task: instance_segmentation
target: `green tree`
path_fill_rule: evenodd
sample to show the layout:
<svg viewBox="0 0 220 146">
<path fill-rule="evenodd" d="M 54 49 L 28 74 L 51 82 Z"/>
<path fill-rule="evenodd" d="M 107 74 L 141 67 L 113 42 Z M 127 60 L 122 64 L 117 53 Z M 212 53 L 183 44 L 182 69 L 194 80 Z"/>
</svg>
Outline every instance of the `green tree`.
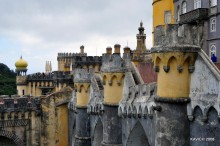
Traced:
<svg viewBox="0 0 220 146">
<path fill-rule="evenodd" d="M 12 70 L 9 69 L 8 66 L 2 63 L 0 63 L 0 95 L 12 95 L 17 93 L 16 86 L 16 73 Z"/>
</svg>

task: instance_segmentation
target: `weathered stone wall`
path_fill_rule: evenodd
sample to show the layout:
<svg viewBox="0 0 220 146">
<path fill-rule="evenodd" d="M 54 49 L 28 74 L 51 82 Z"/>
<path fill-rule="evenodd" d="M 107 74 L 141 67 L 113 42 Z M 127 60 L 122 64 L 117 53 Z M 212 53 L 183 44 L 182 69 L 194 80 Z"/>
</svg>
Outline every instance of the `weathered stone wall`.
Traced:
<svg viewBox="0 0 220 146">
<path fill-rule="evenodd" d="M 65 88 L 60 91 L 50 95 L 43 99 L 42 104 L 42 108 L 43 114 L 41 123 L 41 144 L 44 145 L 49 146 L 53 145 L 60 146 L 68 146 L 68 129 L 69 131 L 68 122 L 68 103 L 70 99 L 72 96 L 72 89 L 70 88 Z"/>
<path fill-rule="evenodd" d="M 144 84 L 142 85 L 131 85 L 129 89 L 128 90 L 124 90 L 123 98 L 120 103 L 118 110 L 118 114 L 122 119 L 122 138 L 123 146 L 125 146 L 144 145 L 148 146 L 149 145 L 155 145 L 155 120 L 156 120 L 154 111 L 152 110 L 154 105 L 153 99 L 156 93 L 156 88 L 155 84 Z M 127 76 L 126 75 L 125 82 L 131 77 Z M 127 92 L 128 94 L 125 93 Z"/>
<path fill-rule="evenodd" d="M 188 117 L 190 121 L 190 145 L 195 146 L 201 146 L 210 145 L 217 146 L 220 142 L 220 138 L 218 132 L 220 131 L 219 114 L 219 88 L 220 72 L 213 63 L 209 60 L 207 55 L 203 52 L 199 52 L 199 55 L 195 63 L 195 70 L 191 77 L 191 82 L 190 95 L 191 101 L 188 105 Z"/>
</svg>

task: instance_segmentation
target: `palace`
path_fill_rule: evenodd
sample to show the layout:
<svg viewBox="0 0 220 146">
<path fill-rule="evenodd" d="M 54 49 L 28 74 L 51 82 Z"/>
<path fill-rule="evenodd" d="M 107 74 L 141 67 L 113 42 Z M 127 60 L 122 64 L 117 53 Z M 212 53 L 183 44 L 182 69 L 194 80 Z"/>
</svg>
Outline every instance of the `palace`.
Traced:
<svg viewBox="0 0 220 146">
<path fill-rule="evenodd" d="M 58 53 L 57 59 L 58 63 L 58 71 L 52 71 L 51 64 L 47 60 L 44 73 L 27 74 L 28 63 L 22 57 L 15 63 L 17 75 L 17 85 L 18 95 L 10 96 L 0 96 L 0 145 L 15 146 L 127 146 L 220 146 L 220 140 L 220 110 L 219 106 L 220 90 L 220 72 L 218 68 L 218 63 L 212 60 L 212 54 L 218 57 L 218 33 L 214 32 L 207 33 L 207 28 L 213 28 L 217 29 L 217 25 L 212 25 L 212 19 L 216 18 L 217 23 L 218 13 L 213 14 L 219 5 L 219 1 L 211 1 L 212 7 L 199 0 L 195 0 L 194 9 L 189 7 L 189 2 L 182 0 L 153 0 L 153 29 L 154 45 L 149 51 L 146 47 L 144 28 L 141 21 L 137 36 L 137 47 L 133 50 L 126 45 L 121 53 L 121 44 L 116 44 L 112 47 L 107 47 L 102 56 L 87 56 L 84 45 L 80 47 L 80 53 Z M 215 51 L 208 49 L 211 44 L 215 44 Z M 211 56 L 208 55 L 211 50 Z"/>
</svg>

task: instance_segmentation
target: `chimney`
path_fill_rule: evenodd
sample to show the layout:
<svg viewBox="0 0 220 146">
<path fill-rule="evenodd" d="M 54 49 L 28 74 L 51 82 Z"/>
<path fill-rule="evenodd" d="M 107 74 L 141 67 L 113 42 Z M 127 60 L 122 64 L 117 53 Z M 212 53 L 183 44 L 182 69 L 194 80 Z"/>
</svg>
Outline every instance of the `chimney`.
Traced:
<svg viewBox="0 0 220 146">
<path fill-rule="evenodd" d="M 84 45 L 80 46 L 80 53 L 83 54 L 84 54 L 84 46 L 82 46 Z"/>
<path fill-rule="evenodd" d="M 112 53 L 112 48 L 111 47 L 107 47 L 106 50 L 106 54 L 107 54 L 111 55 Z"/>
<path fill-rule="evenodd" d="M 114 51 L 115 54 L 120 54 L 120 47 L 122 47 L 118 44 L 115 44 L 114 47 L 115 50 Z"/>
<path fill-rule="evenodd" d="M 124 53 L 126 53 L 130 54 L 130 49 L 127 45 L 124 49 Z"/>
</svg>

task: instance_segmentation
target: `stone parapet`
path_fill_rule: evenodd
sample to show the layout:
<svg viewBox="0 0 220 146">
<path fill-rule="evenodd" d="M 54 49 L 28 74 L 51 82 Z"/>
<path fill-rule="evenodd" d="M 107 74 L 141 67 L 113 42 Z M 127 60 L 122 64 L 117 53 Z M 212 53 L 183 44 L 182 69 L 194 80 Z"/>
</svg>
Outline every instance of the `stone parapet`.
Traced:
<svg viewBox="0 0 220 146">
<path fill-rule="evenodd" d="M 149 84 L 144 84 L 132 86 L 129 88 L 127 96 L 124 96 L 122 100 L 120 102 L 118 110 L 118 114 L 120 117 L 127 118 L 132 118 L 130 117 L 139 118 L 146 118 L 147 116 L 152 117 L 153 113 L 154 115 L 153 109 L 154 111 L 153 107 L 155 106 L 154 99 L 155 95 L 156 96 L 157 89 L 157 85 L 156 83 L 153 83 Z"/>
<path fill-rule="evenodd" d="M 30 81 L 43 81 L 41 80 L 46 81 L 52 81 L 56 79 L 70 79 L 70 72 L 56 71 L 49 73 L 36 73 L 28 75 L 27 76 L 27 80 Z"/>
<path fill-rule="evenodd" d="M 125 72 L 127 69 L 125 65 L 125 63 L 123 59 L 121 58 L 120 54 L 116 54 L 118 53 L 114 54 L 111 54 L 113 55 L 107 54 L 103 54 L 102 59 L 102 63 L 101 72 Z"/>
<path fill-rule="evenodd" d="M 151 50 L 151 52 L 155 52 L 154 50 L 157 48 L 163 48 L 161 49 L 170 48 L 169 46 L 171 46 L 171 49 L 173 45 L 176 49 L 176 47 L 181 45 L 183 49 L 185 45 L 186 46 L 189 46 L 185 48 L 198 48 L 199 44 L 199 42 L 197 38 L 196 40 L 198 33 L 197 35 L 197 30 L 194 29 L 197 29 L 188 25 L 184 25 L 184 29 L 183 29 L 178 25 L 172 24 L 174 25 L 162 25 L 155 28 L 154 39 L 154 46 Z"/>
<path fill-rule="evenodd" d="M 12 115 L 10 113 L 15 112 L 20 112 L 24 114 L 25 112 L 36 111 L 36 113 L 37 115 L 41 113 L 41 97 L 32 97 L 28 96 L 22 97 L 16 97 L 12 98 L 8 96 L 0 96 L 0 107 L 1 119 L 4 119 L 4 113 L 8 113 L 8 117 L 11 118 Z M 16 114 L 18 116 L 16 113 L 14 115 L 16 119 Z"/>
<path fill-rule="evenodd" d="M 27 96 L 19 97 L 21 96 L 16 96 L 16 98 L 12 98 L 8 96 L 7 96 L 3 95 L 5 96 L 0 96 L 0 109 L 13 109 L 18 108 L 16 109 L 22 108 L 20 109 L 25 108 L 26 108 L 30 106 L 31 104 L 31 107 L 36 107 L 37 103 L 38 105 L 41 99 L 39 98 L 41 97 L 33 97 Z"/>
<path fill-rule="evenodd" d="M 58 58 L 68 57 L 79 56 L 87 56 L 87 53 L 58 53 Z"/>
<path fill-rule="evenodd" d="M 74 82 L 77 83 L 85 83 L 83 82 L 88 83 L 92 82 L 90 81 L 93 74 L 93 70 L 88 71 L 87 69 L 76 69 L 74 72 Z"/>
<path fill-rule="evenodd" d="M 102 57 L 100 56 L 74 56 L 73 59 L 72 64 L 74 69 L 75 68 L 81 67 L 82 68 L 85 64 L 86 66 L 93 65 L 100 65 L 101 67 L 102 61 Z"/>
</svg>

